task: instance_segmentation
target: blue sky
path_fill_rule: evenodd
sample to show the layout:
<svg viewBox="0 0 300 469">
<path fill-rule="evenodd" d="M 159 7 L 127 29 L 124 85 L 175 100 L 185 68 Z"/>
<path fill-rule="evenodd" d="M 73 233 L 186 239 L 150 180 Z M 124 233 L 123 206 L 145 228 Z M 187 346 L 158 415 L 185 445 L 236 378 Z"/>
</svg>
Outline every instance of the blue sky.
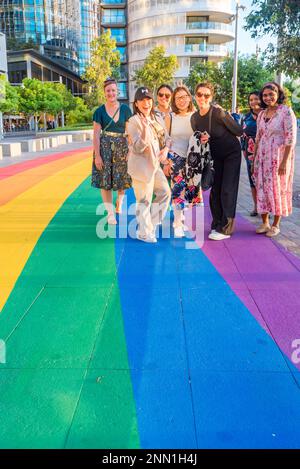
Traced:
<svg viewBox="0 0 300 469">
<path fill-rule="evenodd" d="M 263 50 L 265 49 L 270 41 L 270 37 L 264 37 L 257 40 L 251 38 L 250 33 L 244 30 L 243 27 L 245 24 L 245 18 L 251 11 L 251 6 L 252 0 L 241 0 L 240 4 L 246 6 L 246 10 L 240 10 L 239 27 L 239 51 L 242 53 L 256 53 L 256 45 Z"/>
</svg>

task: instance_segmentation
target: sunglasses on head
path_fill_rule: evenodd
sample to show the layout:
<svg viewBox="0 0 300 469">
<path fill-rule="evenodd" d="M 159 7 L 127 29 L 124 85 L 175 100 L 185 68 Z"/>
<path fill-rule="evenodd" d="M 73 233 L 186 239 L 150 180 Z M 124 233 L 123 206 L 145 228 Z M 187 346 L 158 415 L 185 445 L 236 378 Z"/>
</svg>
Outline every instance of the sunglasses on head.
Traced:
<svg viewBox="0 0 300 469">
<path fill-rule="evenodd" d="M 207 99 L 212 96 L 211 95 L 209 92 L 209 94 L 207 93 L 198 92 L 196 93 L 197 97 L 202 98 L 200 97 L 205 97 L 203 98 Z"/>
<path fill-rule="evenodd" d="M 167 93 L 158 92 L 158 96 L 162 98 L 163 97 L 167 98 L 168 100 L 171 96 L 171 94 Z"/>
</svg>

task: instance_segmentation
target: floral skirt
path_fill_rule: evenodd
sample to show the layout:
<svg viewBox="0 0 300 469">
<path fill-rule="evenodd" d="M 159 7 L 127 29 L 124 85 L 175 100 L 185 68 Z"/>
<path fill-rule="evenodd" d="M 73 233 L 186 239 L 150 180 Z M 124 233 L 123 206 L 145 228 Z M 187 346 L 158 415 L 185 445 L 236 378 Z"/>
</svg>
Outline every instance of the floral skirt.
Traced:
<svg viewBox="0 0 300 469">
<path fill-rule="evenodd" d="M 178 208 L 184 208 L 185 203 L 195 205 L 202 202 L 202 196 L 200 184 L 200 180 L 196 182 L 193 177 L 188 179 L 187 175 L 189 171 L 187 158 L 180 156 L 174 152 L 170 152 L 169 157 L 173 164 L 171 170 L 171 199 L 173 204 Z"/>
<path fill-rule="evenodd" d="M 95 161 L 95 157 L 93 156 L 91 183 L 92 187 L 108 190 L 124 190 L 131 187 L 131 178 L 127 172 L 127 162 L 128 146 L 126 138 L 124 137 L 101 136 L 100 143 L 100 153 L 104 163 L 103 169 L 99 170 L 96 168 Z"/>
</svg>

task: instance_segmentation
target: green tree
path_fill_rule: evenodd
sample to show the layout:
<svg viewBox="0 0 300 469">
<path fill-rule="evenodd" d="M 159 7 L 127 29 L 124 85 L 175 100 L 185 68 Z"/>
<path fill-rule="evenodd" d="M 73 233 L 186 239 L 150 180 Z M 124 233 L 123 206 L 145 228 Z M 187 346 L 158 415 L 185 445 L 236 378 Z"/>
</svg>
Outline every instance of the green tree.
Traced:
<svg viewBox="0 0 300 469">
<path fill-rule="evenodd" d="M 17 87 L 12 86 L 8 81 L 4 75 L 0 75 L 0 112 L 11 114 L 17 114 L 19 107 L 19 96 Z"/>
<path fill-rule="evenodd" d="M 90 97 L 87 100 L 90 105 L 100 104 L 104 102 L 104 96 L 103 85 L 106 78 L 112 76 L 118 78 L 119 74 L 120 60 L 120 53 L 116 48 L 116 43 L 115 39 L 111 37 L 111 33 L 109 29 L 91 42 L 91 55 L 89 63 L 84 74 L 84 79 L 86 79 L 91 89 Z"/>
<path fill-rule="evenodd" d="M 215 101 L 227 109 L 231 109 L 232 91 L 233 61 L 233 57 L 228 57 L 223 62 L 218 65 L 214 63 L 210 62 L 196 64 L 192 69 L 186 83 L 193 93 L 197 83 L 203 81 L 211 81 L 215 87 Z M 251 56 L 240 55 L 238 62 L 238 79 L 237 102 L 241 109 L 246 109 L 248 105 L 247 99 L 250 92 L 260 89 L 264 83 L 273 79 L 273 75 L 265 66 L 262 59 L 257 58 L 255 55 Z"/>
<path fill-rule="evenodd" d="M 219 73 L 219 69 L 217 64 L 213 62 L 208 61 L 208 62 L 201 61 L 194 65 L 190 71 L 188 78 L 185 81 L 185 83 L 193 93 L 197 84 L 201 82 L 208 81 L 214 83 L 218 83 Z"/>
<path fill-rule="evenodd" d="M 60 111 L 63 111 L 68 112 L 76 107 L 76 100 L 69 89 L 67 88 L 65 84 L 61 83 L 51 83 L 55 91 L 56 91 L 61 95 L 62 99 L 62 105 Z"/>
<path fill-rule="evenodd" d="M 29 38 L 29 40 L 27 41 L 23 41 L 14 37 L 7 37 L 6 40 L 7 50 L 19 50 L 30 49 L 34 49 L 38 50 L 39 46 L 33 38 Z"/>
<path fill-rule="evenodd" d="M 155 46 L 149 53 L 142 67 L 134 72 L 132 79 L 137 82 L 138 87 L 143 85 L 148 87 L 155 93 L 159 85 L 163 83 L 168 83 L 172 82 L 175 72 L 179 67 L 176 55 L 165 56 L 165 48 L 162 46 Z"/>
<path fill-rule="evenodd" d="M 20 110 L 25 113 L 29 117 L 33 117 L 35 124 L 35 130 L 38 131 L 38 122 L 41 114 L 47 111 L 48 104 L 47 103 L 47 90 L 42 82 L 36 79 L 25 78 L 22 83 L 22 87 L 19 87 L 19 92 Z"/>
<path fill-rule="evenodd" d="M 270 43 L 267 49 L 265 55 L 272 69 L 283 72 L 293 77 L 299 76 L 300 72 L 300 15 L 299 0 L 252 0 L 252 5 L 253 9 L 246 19 L 247 24 L 245 29 L 250 31 L 253 38 L 265 35 L 271 35 L 278 39 L 279 47 Z"/>
<path fill-rule="evenodd" d="M 70 125 L 81 123 L 91 123 L 92 119 L 93 111 L 89 109 L 87 105 L 85 103 L 80 97 L 76 97 L 75 99 L 74 97 L 75 104 L 75 108 L 74 108 L 67 113 L 67 124 Z"/>
<path fill-rule="evenodd" d="M 291 104 L 292 107 L 297 117 L 300 118 L 300 79 L 296 79 L 298 80 L 289 80 L 284 83 L 285 90 L 288 90 L 289 97 Z"/>
</svg>

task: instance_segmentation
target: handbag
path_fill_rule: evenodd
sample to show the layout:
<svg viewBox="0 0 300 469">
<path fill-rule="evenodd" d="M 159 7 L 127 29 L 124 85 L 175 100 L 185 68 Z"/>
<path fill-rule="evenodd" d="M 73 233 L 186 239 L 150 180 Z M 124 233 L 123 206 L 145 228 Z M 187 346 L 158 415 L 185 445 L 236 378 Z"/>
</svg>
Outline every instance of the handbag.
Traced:
<svg viewBox="0 0 300 469">
<path fill-rule="evenodd" d="M 212 187 L 214 182 L 215 172 L 213 164 L 213 161 L 210 148 L 209 149 L 209 150 L 202 173 L 201 178 L 201 188 L 204 192 L 208 190 Z M 209 112 L 209 136 L 211 133 L 212 110 L 212 109 L 212 106 Z"/>
<path fill-rule="evenodd" d="M 166 136 L 164 128 L 161 125 L 155 118 L 154 119 L 150 124 L 152 127 L 157 137 L 159 145 L 160 150 L 164 149 L 166 145 Z"/>
</svg>

